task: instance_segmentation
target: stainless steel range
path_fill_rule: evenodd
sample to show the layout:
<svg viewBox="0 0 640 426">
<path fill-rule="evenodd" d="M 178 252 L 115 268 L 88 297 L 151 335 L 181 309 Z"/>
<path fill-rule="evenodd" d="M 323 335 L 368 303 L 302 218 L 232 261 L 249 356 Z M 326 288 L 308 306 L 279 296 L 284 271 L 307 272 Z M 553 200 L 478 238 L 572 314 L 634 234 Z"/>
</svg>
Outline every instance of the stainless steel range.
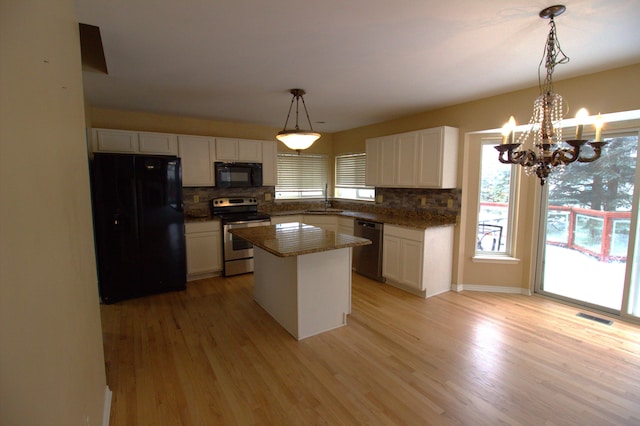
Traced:
<svg viewBox="0 0 640 426">
<path fill-rule="evenodd" d="M 253 245 L 245 240 L 237 237 L 228 232 L 230 229 L 248 227 L 264 226 L 270 224 L 270 215 L 263 213 L 259 213 L 257 199 L 250 197 L 225 197 L 213 199 L 212 204 L 213 214 L 217 216 L 221 219 L 223 230 L 223 242 L 224 276 L 228 276 L 252 272 L 254 267 L 253 254 Z"/>
</svg>

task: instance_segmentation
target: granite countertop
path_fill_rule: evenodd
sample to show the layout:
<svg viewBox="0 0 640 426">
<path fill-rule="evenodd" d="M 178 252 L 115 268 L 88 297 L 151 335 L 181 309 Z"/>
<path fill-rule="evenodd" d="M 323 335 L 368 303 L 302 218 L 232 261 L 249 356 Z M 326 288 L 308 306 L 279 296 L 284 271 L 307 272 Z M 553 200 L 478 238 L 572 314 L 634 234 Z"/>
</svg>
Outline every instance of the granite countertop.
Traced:
<svg viewBox="0 0 640 426">
<path fill-rule="evenodd" d="M 396 214 L 385 214 L 369 212 L 334 209 L 324 209 L 305 210 L 268 211 L 268 214 L 272 216 L 303 215 L 334 215 L 356 219 L 367 220 L 392 225 L 404 226 L 419 229 L 425 229 L 433 227 L 452 225 L 456 225 L 456 217 L 451 215 L 428 215 L 418 216 L 404 213 Z M 214 216 L 200 212 L 197 214 L 192 214 L 185 212 L 185 222 L 199 222 L 203 221 L 220 220 Z"/>
<path fill-rule="evenodd" d="M 319 209 L 311 211 L 307 210 L 294 211 L 270 212 L 270 216 L 301 215 L 336 215 L 356 219 L 367 220 L 392 225 L 404 226 L 419 229 L 426 229 L 432 227 L 452 225 L 456 225 L 456 217 L 443 215 L 429 215 L 425 217 L 419 217 L 402 214 L 384 214 L 368 212 L 331 209 L 324 211 Z"/>
<path fill-rule="evenodd" d="M 230 229 L 229 232 L 276 256 L 283 257 L 295 256 L 343 248 L 362 246 L 371 244 L 371 240 L 325 230 L 321 228 L 296 222 L 282 224 L 245 228 Z"/>
</svg>

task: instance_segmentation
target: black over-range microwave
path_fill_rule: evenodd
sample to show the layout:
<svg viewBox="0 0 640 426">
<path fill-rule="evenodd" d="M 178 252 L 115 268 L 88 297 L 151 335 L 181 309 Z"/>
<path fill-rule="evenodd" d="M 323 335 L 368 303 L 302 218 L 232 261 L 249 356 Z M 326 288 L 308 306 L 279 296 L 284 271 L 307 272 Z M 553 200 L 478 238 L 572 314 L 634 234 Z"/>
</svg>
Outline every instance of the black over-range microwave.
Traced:
<svg viewBox="0 0 640 426">
<path fill-rule="evenodd" d="M 262 164 L 257 163 L 224 162 L 215 162 L 215 186 L 223 188 L 252 187 L 262 187 Z"/>
</svg>

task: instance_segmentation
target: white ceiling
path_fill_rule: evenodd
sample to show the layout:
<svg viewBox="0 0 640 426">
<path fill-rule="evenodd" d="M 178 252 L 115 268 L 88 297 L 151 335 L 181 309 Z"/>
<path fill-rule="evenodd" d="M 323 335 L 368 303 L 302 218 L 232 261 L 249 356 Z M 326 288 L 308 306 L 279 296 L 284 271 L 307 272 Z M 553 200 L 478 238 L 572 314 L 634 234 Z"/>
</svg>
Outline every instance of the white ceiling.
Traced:
<svg viewBox="0 0 640 426">
<path fill-rule="evenodd" d="M 86 95 L 93 106 L 145 111 L 283 127 L 289 105 L 291 88 L 306 89 L 305 99 L 314 130 L 322 132 L 340 131 L 497 94 L 538 85 L 537 71 L 549 28 L 548 21 L 538 17 L 539 10 L 554 4 L 546 0 L 456 0 L 440 2 L 420 0 L 76 0 L 79 22 L 100 26 L 109 75 L 84 72 Z M 556 19 L 558 37 L 563 51 L 572 59 L 569 64 L 556 67 L 555 80 L 640 62 L 640 0 L 566 0 L 567 11 Z"/>
</svg>

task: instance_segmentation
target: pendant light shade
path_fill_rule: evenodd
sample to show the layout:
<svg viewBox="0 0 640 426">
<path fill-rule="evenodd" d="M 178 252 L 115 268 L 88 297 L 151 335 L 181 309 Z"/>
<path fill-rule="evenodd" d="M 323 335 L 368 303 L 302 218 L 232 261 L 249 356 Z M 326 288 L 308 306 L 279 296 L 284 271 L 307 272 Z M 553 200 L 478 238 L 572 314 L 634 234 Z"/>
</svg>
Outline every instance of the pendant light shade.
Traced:
<svg viewBox="0 0 640 426">
<path fill-rule="evenodd" d="M 283 142 L 288 148 L 299 152 L 310 147 L 321 135 L 318 133 L 313 131 L 303 96 L 306 92 L 301 89 L 293 89 L 289 92 L 293 95 L 285 124 L 283 130 L 278 133 L 276 137 L 279 141 Z M 299 112 L 299 101 L 302 100 L 303 107 L 307 118 L 310 130 L 300 130 L 298 120 Z M 295 129 L 287 129 L 288 122 L 294 102 L 296 106 L 296 110 Z"/>
</svg>

